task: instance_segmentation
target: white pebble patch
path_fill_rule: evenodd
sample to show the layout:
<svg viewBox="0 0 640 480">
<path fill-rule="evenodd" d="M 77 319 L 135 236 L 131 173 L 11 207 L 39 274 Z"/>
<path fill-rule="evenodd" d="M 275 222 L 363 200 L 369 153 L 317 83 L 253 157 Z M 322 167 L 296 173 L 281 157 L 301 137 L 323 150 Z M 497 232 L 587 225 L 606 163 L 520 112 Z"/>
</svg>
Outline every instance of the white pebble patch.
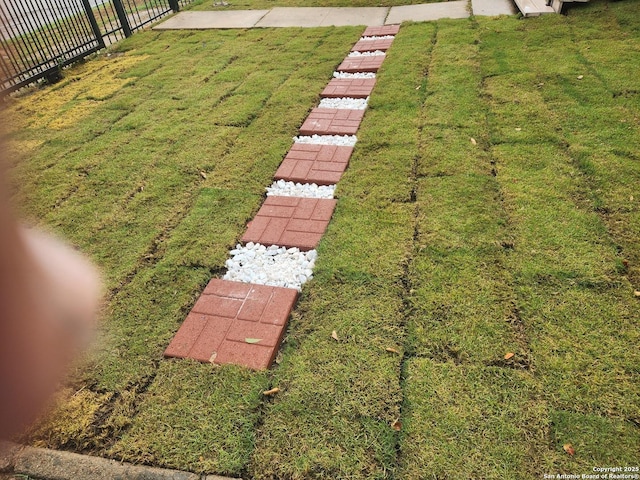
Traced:
<svg viewBox="0 0 640 480">
<path fill-rule="evenodd" d="M 346 97 L 340 98 L 324 98 L 320 100 L 319 108 L 342 109 L 363 110 L 367 108 L 368 101 L 368 97 L 365 99 L 352 98 Z"/>
<path fill-rule="evenodd" d="M 334 78 L 345 79 L 352 79 L 356 78 L 363 79 L 363 78 L 368 79 L 376 78 L 376 73 L 372 72 L 358 72 L 354 73 L 342 72 L 334 72 L 333 75 Z"/>
<path fill-rule="evenodd" d="M 358 138 L 354 135 L 346 135 L 342 136 L 336 135 L 313 135 L 311 136 L 299 136 L 293 137 L 295 143 L 310 144 L 332 145 L 343 146 L 355 146 Z"/>
<path fill-rule="evenodd" d="M 382 36 L 364 36 L 360 38 L 361 41 L 374 40 L 382 40 L 393 39 L 396 37 L 392 35 L 384 35 Z"/>
<path fill-rule="evenodd" d="M 336 186 L 334 185 L 320 186 L 314 183 L 310 184 L 304 184 L 287 181 L 281 179 L 275 182 L 269 187 L 266 188 L 267 192 L 267 196 L 275 196 L 298 197 L 310 198 L 333 199 Z"/>
<path fill-rule="evenodd" d="M 300 291 L 303 284 L 313 278 L 313 270 L 317 256 L 316 250 L 311 250 L 307 252 L 302 252 L 297 248 L 287 248 L 274 245 L 267 247 L 258 243 L 249 242 L 244 246 L 238 244 L 235 249 L 230 251 L 231 258 L 226 261 L 228 271 L 222 279 L 226 280 L 289 288 L 294 288 Z"/>
<path fill-rule="evenodd" d="M 378 50 L 371 52 L 350 52 L 348 56 L 348 57 L 377 56 L 385 56 L 385 52 Z"/>
</svg>

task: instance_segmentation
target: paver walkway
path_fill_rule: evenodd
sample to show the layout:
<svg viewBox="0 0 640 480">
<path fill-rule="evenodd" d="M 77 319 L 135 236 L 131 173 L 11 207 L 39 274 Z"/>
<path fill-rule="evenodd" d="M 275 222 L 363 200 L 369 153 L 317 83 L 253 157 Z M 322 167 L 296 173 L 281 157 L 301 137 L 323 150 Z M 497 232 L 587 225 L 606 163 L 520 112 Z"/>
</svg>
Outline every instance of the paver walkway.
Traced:
<svg viewBox="0 0 640 480">
<path fill-rule="evenodd" d="M 469 0 L 386 8 L 275 8 L 271 10 L 247 11 L 184 12 L 161 24 L 157 29 L 279 27 L 291 26 L 370 25 L 337 69 L 335 76 L 321 93 L 321 98 L 345 100 L 331 101 L 332 109 L 321 105 L 311 111 L 299 130 L 300 135 L 321 140 L 311 143 L 295 142 L 274 176 L 275 180 L 330 185 L 337 183 L 347 167 L 353 147 L 333 144 L 332 138 L 349 138 L 356 134 L 365 113 L 365 109 L 354 109 L 354 100 L 367 98 L 373 92 L 376 80 L 370 76 L 379 70 L 400 28 L 398 24 L 406 20 L 434 20 L 440 18 L 463 18 L 469 15 Z M 217 279 L 212 279 L 199 298 L 165 351 L 167 357 L 187 358 L 218 364 L 235 364 L 258 370 L 269 368 L 276 356 L 298 294 L 295 289 Z M 330 221 L 337 201 L 326 198 L 314 198 L 310 192 L 291 197 L 283 191 L 267 198 L 253 220 L 249 221 L 241 242 L 247 245 L 308 251 L 317 247 Z M 475 6 L 490 1 L 492 12 L 513 13 L 511 0 L 473 0 Z"/>
<path fill-rule="evenodd" d="M 165 357 L 186 358 L 218 364 L 235 364 L 258 370 L 269 368 L 276 357 L 291 311 L 299 294 L 296 289 L 212 279 L 199 298 L 165 351 Z M 307 251 L 317 247 L 330 221 L 337 201 L 333 199 L 284 196 L 268 196 L 254 218 L 249 222 L 241 243 L 291 248 Z M 314 144 L 295 142 L 273 178 L 292 182 L 318 180 L 324 184 L 336 184 L 347 167 L 353 148 L 331 144 L 331 137 L 324 136 L 322 142 Z M 317 107 L 313 109 L 298 131 L 302 135 L 327 135 L 348 136 L 356 134 L 365 113 L 362 109 Z M 333 78 L 320 96 L 333 99 L 339 91 L 344 94 L 352 92 L 359 97 L 368 97 L 375 85 L 375 78 L 361 78 L 356 76 L 348 78 Z M 394 38 L 384 40 L 384 44 L 371 36 L 394 36 L 399 32 L 399 25 L 367 28 L 354 48 L 356 53 L 358 47 L 367 48 L 375 41 L 381 49 L 388 50 Z M 376 72 L 381 65 L 386 55 L 381 54 L 374 56 L 348 56 L 344 61 L 355 60 L 369 72 Z M 376 60 L 375 65 L 360 60 Z"/>
<path fill-rule="evenodd" d="M 399 24 L 406 21 L 433 21 L 445 18 L 467 18 L 472 11 L 474 15 L 511 15 L 518 13 L 513 0 L 459 0 L 453 1 L 392 7 L 278 7 L 268 10 L 235 10 L 189 11 L 181 12 L 154 27 L 155 30 L 192 29 L 225 29 L 263 27 L 312 27 L 335 26 L 378 26 Z"/>
</svg>

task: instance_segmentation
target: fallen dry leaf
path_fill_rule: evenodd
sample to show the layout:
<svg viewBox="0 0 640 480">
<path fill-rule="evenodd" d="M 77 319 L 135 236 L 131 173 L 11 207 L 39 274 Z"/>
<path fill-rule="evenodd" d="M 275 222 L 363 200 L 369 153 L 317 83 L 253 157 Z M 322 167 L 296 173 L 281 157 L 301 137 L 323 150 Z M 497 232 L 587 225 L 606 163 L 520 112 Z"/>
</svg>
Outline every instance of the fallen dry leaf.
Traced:
<svg viewBox="0 0 640 480">
<path fill-rule="evenodd" d="M 577 78 L 579 80 L 581 80 L 585 77 L 583 75 L 579 75 Z"/>
<path fill-rule="evenodd" d="M 634 292 L 634 296 L 636 297 L 640 297 L 640 291 L 636 290 Z"/>
<path fill-rule="evenodd" d="M 254 344 L 258 343 L 263 339 L 251 338 L 245 338 L 245 342 L 249 344 Z"/>
<path fill-rule="evenodd" d="M 416 90 L 418 90 L 422 87 L 420 86 L 418 86 L 417 85 Z"/>
<path fill-rule="evenodd" d="M 331 334 L 331 338 L 332 338 L 337 341 L 339 340 L 336 330 L 333 330 Z"/>
<path fill-rule="evenodd" d="M 474 146 L 477 145 L 477 140 L 476 142 L 475 138 L 471 137 L 470 140 L 470 141 Z"/>
<path fill-rule="evenodd" d="M 388 347 L 387 346 L 386 351 L 391 353 L 400 354 L 400 353 L 397 349 L 390 347 Z"/>
<path fill-rule="evenodd" d="M 400 419 L 396 419 L 395 421 L 391 423 L 391 426 L 394 430 L 399 431 L 402 429 L 402 423 L 398 420 Z"/>
<path fill-rule="evenodd" d="M 515 130 L 519 132 L 520 131 L 523 129 L 520 127 L 516 127 Z"/>
<path fill-rule="evenodd" d="M 267 396 L 271 396 L 276 394 L 280 392 L 280 389 L 277 387 L 275 387 L 271 389 L 266 391 L 263 391 L 263 395 Z"/>
<path fill-rule="evenodd" d="M 200 175 L 203 179 L 207 179 L 207 176 L 205 172 L 201 171 L 200 174 Z"/>
<path fill-rule="evenodd" d="M 505 354 L 504 359 L 507 360 L 508 360 L 514 357 L 516 355 L 512 352 L 509 352 Z"/>
<path fill-rule="evenodd" d="M 571 456 L 575 455 L 576 452 L 571 444 L 564 444 L 563 447 L 564 451 Z"/>
</svg>

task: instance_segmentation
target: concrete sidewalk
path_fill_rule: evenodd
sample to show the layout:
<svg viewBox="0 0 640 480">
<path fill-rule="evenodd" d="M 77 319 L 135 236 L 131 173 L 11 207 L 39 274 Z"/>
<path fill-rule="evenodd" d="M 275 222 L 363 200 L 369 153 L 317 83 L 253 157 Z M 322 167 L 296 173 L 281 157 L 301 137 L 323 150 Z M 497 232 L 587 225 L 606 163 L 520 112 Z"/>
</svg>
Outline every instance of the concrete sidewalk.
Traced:
<svg viewBox="0 0 640 480">
<path fill-rule="evenodd" d="M 512 0 L 459 0 L 435 3 L 389 7 L 304 7 L 292 8 L 278 7 L 268 10 L 234 10 L 188 11 L 179 13 L 153 28 L 157 30 L 196 29 L 222 29 L 276 27 L 313 27 L 336 26 L 378 26 L 401 23 L 407 21 L 433 21 L 445 18 L 468 18 L 470 14 L 490 16 L 516 14 L 517 10 Z"/>
</svg>

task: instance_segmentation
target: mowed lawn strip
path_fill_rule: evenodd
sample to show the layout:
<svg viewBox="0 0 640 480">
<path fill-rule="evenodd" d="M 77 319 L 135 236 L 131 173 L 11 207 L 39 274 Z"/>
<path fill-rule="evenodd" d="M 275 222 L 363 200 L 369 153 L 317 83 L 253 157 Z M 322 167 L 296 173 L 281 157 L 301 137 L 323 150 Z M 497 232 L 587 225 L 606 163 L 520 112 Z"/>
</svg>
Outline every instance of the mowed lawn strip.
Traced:
<svg viewBox="0 0 640 480">
<path fill-rule="evenodd" d="M 514 318 L 515 296 L 511 277 L 505 269 L 507 251 L 511 248 L 508 221 L 488 149 L 489 144 L 485 105 L 478 98 L 482 84 L 478 28 L 472 21 L 457 22 L 443 21 L 437 23 L 432 52 L 426 69 L 425 96 L 420 113 L 420 153 L 417 164 L 418 179 L 416 183 L 418 219 L 413 258 L 409 270 L 410 286 L 407 349 L 408 355 L 403 371 L 404 396 L 398 478 L 419 479 L 427 472 L 438 478 L 496 478 L 533 476 L 536 470 L 535 453 L 546 449 L 545 431 L 548 420 L 546 406 L 539 396 L 538 383 L 529 370 L 529 344 Z M 510 361 L 503 360 L 506 352 L 518 352 Z"/>
<path fill-rule="evenodd" d="M 498 32 L 486 20 L 479 23 L 489 31 L 481 51 L 487 66 L 484 94 L 490 110 L 491 148 L 514 240 L 514 247 L 506 265 L 514 276 L 518 299 L 518 315 L 530 340 L 533 366 L 550 410 L 549 440 L 551 449 L 545 463 L 562 472 L 575 471 L 576 465 L 586 468 L 591 464 L 625 460 L 629 451 L 638 451 L 638 431 L 621 428 L 622 422 L 638 422 L 638 360 L 637 306 L 615 245 L 616 235 L 599 211 L 597 203 L 598 190 L 571 155 L 571 137 L 563 134 L 563 125 L 567 115 L 566 104 L 545 97 L 561 91 L 578 92 L 587 113 L 601 109 L 602 98 L 594 88 L 598 82 L 582 73 L 575 50 L 568 49 L 553 62 L 532 48 L 547 31 L 552 30 L 557 41 L 570 43 L 572 35 L 566 18 L 555 17 L 522 26 L 507 20 Z M 505 31 L 512 41 L 531 46 L 531 55 L 517 57 L 498 39 Z M 600 445 L 587 441 L 583 434 L 595 424 L 603 425 Z M 572 443 L 582 454 L 576 461 L 562 451 L 563 443 Z M 569 417 L 581 423 L 568 430 L 566 423 L 553 420 Z M 593 414 L 602 417 L 600 422 L 593 422 Z M 611 449 L 611 445 L 619 445 L 619 454 Z M 574 431 L 577 438 L 570 439 L 569 431 Z M 614 170 L 617 164 L 611 163 L 607 167 Z M 598 9 L 596 1 L 590 8 Z"/>
</svg>

